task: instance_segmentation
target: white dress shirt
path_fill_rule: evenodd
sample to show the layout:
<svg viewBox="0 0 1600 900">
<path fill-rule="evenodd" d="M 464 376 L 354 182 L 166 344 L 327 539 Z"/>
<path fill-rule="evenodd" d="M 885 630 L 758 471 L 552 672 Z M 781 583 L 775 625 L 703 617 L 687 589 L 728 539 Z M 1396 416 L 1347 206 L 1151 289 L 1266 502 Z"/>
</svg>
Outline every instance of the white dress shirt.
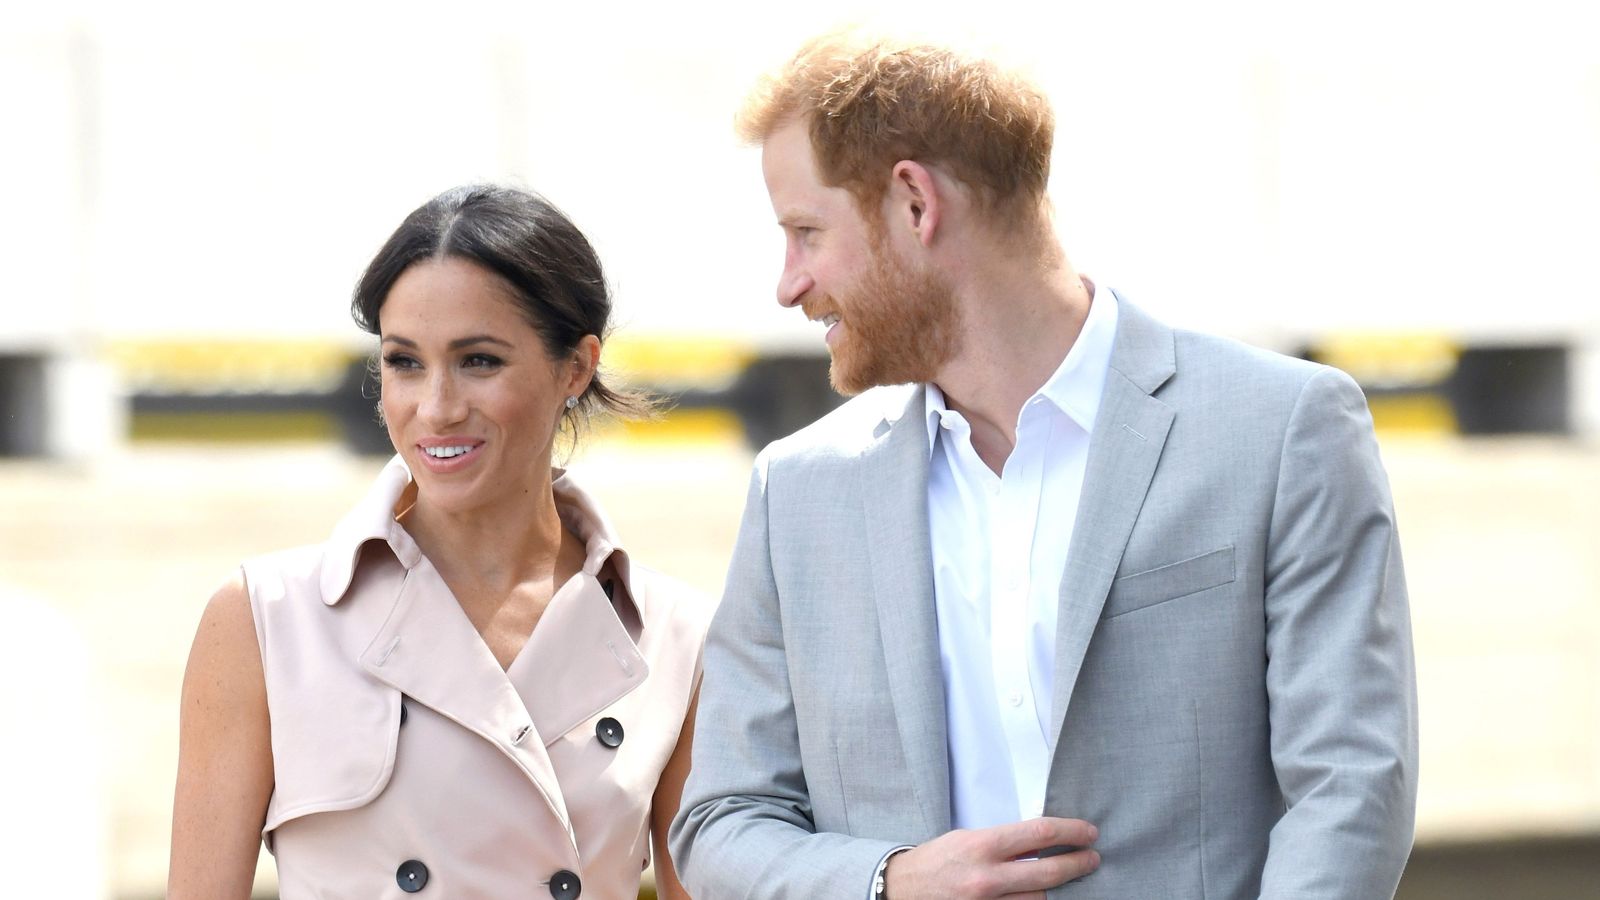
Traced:
<svg viewBox="0 0 1600 900">
<path fill-rule="evenodd" d="M 1059 594 L 1085 472 L 1089 444 L 1109 366 L 1118 313 L 1113 293 L 1096 290 L 1083 330 L 1055 372 L 1023 406 L 1017 421 L 1016 442 L 998 477 L 979 457 L 972 444 L 970 425 L 961 414 L 947 409 L 943 392 L 933 383 L 926 387 L 926 416 L 930 445 L 928 500 L 937 620 L 946 703 L 953 827 L 982 828 L 1041 815 L 1053 737 L 1049 733 L 1058 603 L 1075 601 Z"/>
</svg>

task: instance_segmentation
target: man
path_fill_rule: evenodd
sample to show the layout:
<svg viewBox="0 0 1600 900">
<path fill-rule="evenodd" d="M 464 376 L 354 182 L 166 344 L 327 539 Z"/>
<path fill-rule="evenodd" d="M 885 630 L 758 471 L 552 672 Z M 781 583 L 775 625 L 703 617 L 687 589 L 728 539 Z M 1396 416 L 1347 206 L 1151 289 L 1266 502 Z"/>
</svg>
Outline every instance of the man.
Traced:
<svg viewBox="0 0 1600 900">
<path fill-rule="evenodd" d="M 1391 897 L 1411 846 L 1417 765 L 1413 658 L 1394 514 L 1365 402 L 1354 382 L 1336 370 L 1169 328 L 1074 271 L 1055 240 L 1045 193 L 1054 122 L 1047 101 L 1022 79 L 942 49 L 827 38 L 808 46 L 755 96 L 741 118 L 744 136 L 763 146 L 763 175 L 788 246 L 777 299 L 826 325 L 835 387 L 860 397 L 759 455 L 725 594 L 707 646 L 693 768 L 672 834 L 677 866 L 695 897 L 890 898 L 1049 896 L 1088 898 Z"/>
</svg>

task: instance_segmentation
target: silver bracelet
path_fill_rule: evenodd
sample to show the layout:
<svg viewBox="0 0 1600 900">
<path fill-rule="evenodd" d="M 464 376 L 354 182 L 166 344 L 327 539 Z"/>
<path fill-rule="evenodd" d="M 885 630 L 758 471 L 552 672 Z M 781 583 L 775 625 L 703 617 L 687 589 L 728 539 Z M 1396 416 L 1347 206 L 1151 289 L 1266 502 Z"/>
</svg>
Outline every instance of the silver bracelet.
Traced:
<svg viewBox="0 0 1600 900">
<path fill-rule="evenodd" d="M 879 864 L 875 873 L 872 885 L 871 900 L 888 900 L 886 881 L 886 875 L 889 861 L 895 856 L 913 848 L 910 846 L 903 846 L 890 851 Z"/>
</svg>

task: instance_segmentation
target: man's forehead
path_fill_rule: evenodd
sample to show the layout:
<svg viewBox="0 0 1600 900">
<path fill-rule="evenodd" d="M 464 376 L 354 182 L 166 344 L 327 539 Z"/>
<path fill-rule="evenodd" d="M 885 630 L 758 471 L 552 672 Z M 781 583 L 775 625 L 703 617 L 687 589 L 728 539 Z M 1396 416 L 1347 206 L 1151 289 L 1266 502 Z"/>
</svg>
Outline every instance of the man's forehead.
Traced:
<svg viewBox="0 0 1600 900">
<path fill-rule="evenodd" d="M 830 187 L 813 182 L 805 185 L 786 184 L 769 180 L 767 185 L 770 201 L 779 226 L 814 226 L 837 220 L 840 216 L 851 214 L 855 211 L 848 191 L 838 187 Z"/>
<path fill-rule="evenodd" d="M 769 181 L 777 177 L 793 177 L 811 174 L 814 166 L 809 136 L 797 123 L 790 123 L 774 131 L 764 142 L 762 148 L 762 167 Z"/>
<path fill-rule="evenodd" d="M 843 188 L 822 183 L 812 154 L 809 135 L 802 123 L 795 123 L 775 132 L 762 147 L 762 169 L 769 196 L 780 224 L 806 224 L 803 220 L 815 220 L 838 214 L 851 206 L 850 193 Z"/>
</svg>

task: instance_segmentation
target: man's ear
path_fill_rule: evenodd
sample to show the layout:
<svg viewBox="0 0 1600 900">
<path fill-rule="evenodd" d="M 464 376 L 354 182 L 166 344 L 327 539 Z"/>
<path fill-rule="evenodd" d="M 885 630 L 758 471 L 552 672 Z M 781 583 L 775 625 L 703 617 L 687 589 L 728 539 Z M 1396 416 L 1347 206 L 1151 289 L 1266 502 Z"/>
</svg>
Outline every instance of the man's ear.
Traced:
<svg viewBox="0 0 1600 900">
<path fill-rule="evenodd" d="M 924 247 L 930 246 L 939 227 L 945 205 L 941 188 L 932 171 L 922 164 L 909 160 L 903 160 L 895 164 L 887 201 L 890 207 L 888 221 L 893 225 L 907 228 Z"/>
</svg>

